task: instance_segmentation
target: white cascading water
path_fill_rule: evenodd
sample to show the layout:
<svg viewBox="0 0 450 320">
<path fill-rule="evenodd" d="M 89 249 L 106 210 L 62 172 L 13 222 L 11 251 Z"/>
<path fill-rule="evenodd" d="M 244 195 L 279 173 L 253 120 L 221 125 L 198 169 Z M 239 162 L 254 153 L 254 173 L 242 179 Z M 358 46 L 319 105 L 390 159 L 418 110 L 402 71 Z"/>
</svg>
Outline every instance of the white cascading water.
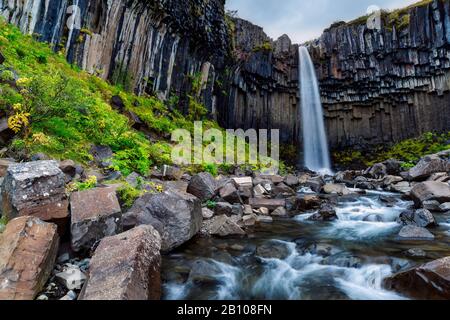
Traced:
<svg viewBox="0 0 450 320">
<path fill-rule="evenodd" d="M 299 47 L 300 82 L 301 112 L 303 132 L 304 156 L 304 165 L 309 169 L 317 172 L 326 173 L 331 173 L 331 166 L 328 145 L 325 130 L 324 120 L 319 88 L 314 66 L 308 51 L 306 47 Z"/>
</svg>

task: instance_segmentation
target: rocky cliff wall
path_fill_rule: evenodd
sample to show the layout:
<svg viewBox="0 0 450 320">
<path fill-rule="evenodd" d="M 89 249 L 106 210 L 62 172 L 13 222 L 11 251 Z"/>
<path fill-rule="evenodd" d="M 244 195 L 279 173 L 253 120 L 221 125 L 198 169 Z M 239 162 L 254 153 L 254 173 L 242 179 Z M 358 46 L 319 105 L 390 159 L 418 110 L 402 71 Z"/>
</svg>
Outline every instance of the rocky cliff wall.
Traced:
<svg viewBox="0 0 450 320">
<path fill-rule="evenodd" d="M 207 80 L 214 82 L 216 68 L 222 68 L 230 47 L 229 29 L 224 18 L 224 0 L 70 0 L 0 0 L 0 14 L 9 21 L 19 26 L 23 32 L 32 34 L 39 39 L 53 44 L 57 50 L 64 49 L 69 61 L 77 64 L 87 71 L 134 89 L 138 93 L 146 93 L 156 94 L 164 100 L 175 94 L 180 97 L 182 106 L 187 107 L 185 101 L 192 88 L 192 76 L 199 74 L 204 81 L 203 92 L 204 102 L 211 111 L 214 102 L 213 95 L 207 92 Z"/>
<path fill-rule="evenodd" d="M 261 28 L 241 19 L 235 19 L 235 42 L 234 59 L 224 77 L 225 86 L 218 98 L 218 112 L 219 122 L 228 128 L 280 129 L 281 141 L 287 143 L 298 143 L 298 113 L 298 46 L 291 43 L 289 37 L 285 35 L 274 41 L 267 36 Z"/>
<path fill-rule="evenodd" d="M 325 113 L 329 139 L 333 148 L 360 146 L 387 143 L 417 136 L 426 131 L 441 131 L 450 130 L 450 1 L 434 1 L 426 5 L 403 10 L 393 14 L 382 14 L 382 29 L 368 29 L 364 19 L 351 23 L 339 23 L 324 32 L 320 39 L 312 44 L 310 48 L 317 67 Z"/>
</svg>

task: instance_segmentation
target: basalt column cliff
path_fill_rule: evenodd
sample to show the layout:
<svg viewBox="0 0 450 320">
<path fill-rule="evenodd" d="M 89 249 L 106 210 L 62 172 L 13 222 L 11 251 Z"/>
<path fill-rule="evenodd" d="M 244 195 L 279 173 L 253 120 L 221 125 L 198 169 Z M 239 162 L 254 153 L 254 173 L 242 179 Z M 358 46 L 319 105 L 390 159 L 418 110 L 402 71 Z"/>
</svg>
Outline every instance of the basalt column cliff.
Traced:
<svg viewBox="0 0 450 320">
<path fill-rule="evenodd" d="M 69 61 L 77 64 L 84 69 L 140 93 L 156 95 L 163 100 L 176 98 L 180 111 L 187 112 L 190 96 L 196 95 L 224 128 L 281 129 L 282 143 L 301 145 L 299 110 L 298 47 L 285 35 L 274 41 L 265 34 L 262 28 L 241 19 L 226 17 L 223 0 L 154 0 L 150 1 L 64 0 L 7 1 L 0 0 L 0 14 L 26 32 L 43 41 L 52 43 L 57 50 L 63 49 Z M 336 23 L 324 32 L 320 38 L 308 44 L 318 74 L 329 142 L 333 149 L 352 147 L 366 148 L 372 145 L 389 143 L 416 136 L 427 131 L 450 131 L 450 1 L 435 0 L 431 2 L 381 15 L 381 29 L 369 29 L 366 24 L 367 16 L 348 23 Z M 81 15 L 74 15 L 73 5 L 80 7 Z"/>
<path fill-rule="evenodd" d="M 416 136 L 428 131 L 445 131 L 450 129 L 450 1 L 434 1 L 428 4 L 381 15 L 381 30 L 368 30 L 365 19 L 360 19 L 350 23 L 337 23 L 325 32 L 311 47 L 317 68 L 325 114 L 329 140 L 333 148 L 358 146 L 365 147 L 375 144 L 388 143 Z"/>
<path fill-rule="evenodd" d="M 231 51 L 229 29 L 225 21 L 224 0 L 213 0 L 209 1 L 197 0 L 182 1 L 176 0 L 119 0 L 115 1 L 99 0 L 54 0 L 14 1 L 0 0 L 0 14 L 10 22 L 19 26 L 23 32 L 32 34 L 40 40 L 52 43 L 57 50 L 64 49 L 69 61 L 77 64 L 89 72 L 123 85 L 127 89 L 133 89 L 138 93 L 155 94 L 164 100 L 174 96 L 179 97 L 182 108 L 186 108 L 187 94 L 203 95 L 204 104 L 212 111 L 214 102 L 211 85 L 215 82 L 215 68 L 222 68 L 226 57 Z M 200 92 L 192 92 L 192 78 L 201 76 L 202 86 Z"/>
</svg>

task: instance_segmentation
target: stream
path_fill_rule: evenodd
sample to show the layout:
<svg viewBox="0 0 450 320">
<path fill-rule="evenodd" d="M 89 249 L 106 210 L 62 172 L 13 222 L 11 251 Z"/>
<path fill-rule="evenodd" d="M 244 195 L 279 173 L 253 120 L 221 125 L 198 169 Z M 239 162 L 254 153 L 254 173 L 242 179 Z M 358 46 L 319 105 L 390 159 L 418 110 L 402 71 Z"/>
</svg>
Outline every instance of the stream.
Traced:
<svg viewBox="0 0 450 320">
<path fill-rule="evenodd" d="M 306 213 L 288 218 L 276 218 L 272 224 L 262 224 L 254 227 L 246 238 L 233 237 L 224 239 L 198 237 L 170 254 L 163 257 L 163 295 L 166 300 L 188 299 L 231 300 L 250 300 L 255 299 L 282 300 L 396 300 L 409 298 L 383 288 L 383 281 L 395 273 L 423 263 L 450 255 L 450 216 L 439 214 L 434 215 L 439 223 L 439 227 L 430 230 L 437 238 L 433 241 L 401 241 L 396 237 L 402 226 L 395 221 L 403 211 L 413 203 L 401 200 L 399 195 L 373 191 L 364 195 L 340 197 L 336 206 L 338 220 L 331 222 L 314 222 L 306 220 L 314 213 Z M 412 248 L 424 250 L 427 256 L 411 257 L 405 253 Z M 395 200 L 390 206 L 380 200 L 381 195 Z"/>
</svg>

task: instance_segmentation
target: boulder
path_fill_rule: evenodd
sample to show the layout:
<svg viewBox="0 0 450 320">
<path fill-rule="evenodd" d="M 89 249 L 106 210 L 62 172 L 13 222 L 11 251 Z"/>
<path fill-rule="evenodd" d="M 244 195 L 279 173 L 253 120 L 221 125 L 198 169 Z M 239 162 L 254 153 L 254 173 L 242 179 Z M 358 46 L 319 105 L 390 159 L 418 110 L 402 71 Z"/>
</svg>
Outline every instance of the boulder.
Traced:
<svg viewBox="0 0 450 320">
<path fill-rule="evenodd" d="M 111 187 L 99 188 L 73 193 L 70 198 L 71 212 L 71 239 L 72 249 L 77 252 L 91 249 L 98 241 L 107 236 L 111 236 L 121 232 L 122 228 L 121 220 L 122 216 L 121 208 L 117 198 L 115 188 Z"/>
<path fill-rule="evenodd" d="M 448 202 L 441 204 L 440 207 L 439 206 L 441 212 L 445 212 L 450 211 L 450 202 Z"/>
<path fill-rule="evenodd" d="M 243 221 L 244 226 L 249 227 L 247 226 L 252 226 L 256 224 L 258 216 L 257 215 L 252 213 L 252 214 L 245 215 L 242 219 Z"/>
<path fill-rule="evenodd" d="M 260 178 L 264 180 L 269 180 L 273 183 L 271 184 L 278 184 L 284 181 L 284 178 L 282 176 L 276 175 L 261 175 Z"/>
<path fill-rule="evenodd" d="M 412 188 L 409 182 L 405 181 L 404 181 L 391 185 L 390 189 L 391 191 L 400 193 L 407 194 L 411 192 Z"/>
<path fill-rule="evenodd" d="M 262 207 L 258 209 L 257 212 L 260 215 L 269 215 L 270 212 L 268 208 Z"/>
<path fill-rule="evenodd" d="M 287 210 L 283 207 L 280 207 L 278 208 L 271 213 L 272 216 L 276 216 L 283 217 L 288 215 L 288 214 Z"/>
<path fill-rule="evenodd" d="M 295 191 L 284 183 L 280 183 L 273 188 L 272 193 L 275 197 L 279 198 L 280 197 L 289 197 L 295 195 L 296 193 Z"/>
<path fill-rule="evenodd" d="M 259 257 L 267 259 L 275 259 L 284 260 L 290 256 L 290 251 L 288 247 L 285 243 L 277 241 L 272 241 L 257 247 L 255 255 Z"/>
<path fill-rule="evenodd" d="M 236 186 L 239 188 L 243 187 L 244 188 L 249 188 L 253 187 L 253 179 L 250 177 L 240 177 L 238 178 L 234 178 L 232 179 Z"/>
<path fill-rule="evenodd" d="M 239 194 L 241 198 L 244 202 L 248 202 L 248 199 L 252 197 L 253 197 L 253 185 L 252 187 L 248 187 L 244 186 L 246 187 L 239 187 L 238 190 Z"/>
<path fill-rule="evenodd" d="M 399 233 L 399 238 L 402 240 L 434 240 L 435 236 L 430 232 L 426 229 L 422 227 L 412 226 L 414 225 L 410 225 L 403 227 Z"/>
<path fill-rule="evenodd" d="M 92 155 L 95 162 L 95 163 L 101 167 L 106 168 L 112 165 L 113 152 L 109 146 L 101 146 L 93 145 L 90 150 L 90 154 Z"/>
<path fill-rule="evenodd" d="M 448 300 L 450 299 L 450 257 L 439 259 L 407 271 L 399 273 L 386 280 L 386 287 L 391 290 L 395 290 L 408 296 L 416 299 L 431 300 L 443 299 Z"/>
<path fill-rule="evenodd" d="M 83 285 L 85 282 L 87 278 L 85 274 L 81 271 L 79 267 L 75 265 L 68 265 L 64 267 L 63 271 L 59 272 L 55 275 L 56 279 L 61 283 L 69 290 L 81 290 Z"/>
<path fill-rule="evenodd" d="M 80 300 L 158 300 L 161 296 L 161 281 L 160 277 L 161 257 L 160 253 L 161 245 L 161 239 L 159 234 L 153 227 L 147 225 L 137 227 L 127 232 L 114 236 L 105 238 L 101 241 L 92 258 L 89 269 L 89 277 L 81 295 Z"/>
<path fill-rule="evenodd" d="M 56 225 L 44 222 L 34 217 L 20 217 L 9 222 L 5 230 L 0 236 L 0 300 L 30 300 L 35 299 L 38 293 L 42 291 L 53 269 L 58 250 L 59 238 Z"/>
<path fill-rule="evenodd" d="M 129 229 L 139 225 L 151 225 L 160 233 L 162 241 L 161 247 L 164 252 L 168 252 L 190 240 L 195 235 L 200 231 L 203 219 L 201 203 L 198 198 L 190 194 L 168 190 L 162 193 L 156 194 L 148 193 L 137 199 L 132 208 L 123 216 L 125 229 Z"/>
<path fill-rule="evenodd" d="M 216 195 L 217 187 L 217 183 L 213 176 L 209 173 L 204 172 L 196 175 L 192 177 L 190 182 L 188 186 L 187 192 L 197 197 L 203 202 L 212 199 Z"/>
<path fill-rule="evenodd" d="M 242 216 L 244 213 L 244 209 L 243 205 L 238 203 L 239 204 L 234 204 L 232 207 L 232 215 L 238 216 Z"/>
<path fill-rule="evenodd" d="M 321 207 L 319 211 L 309 218 L 308 220 L 313 221 L 333 221 L 338 219 L 335 209 L 330 205 L 326 204 Z"/>
<path fill-rule="evenodd" d="M 198 285 L 219 285 L 221 280 L 217 280 L 223 272 L 218 263 L 213 260 L 196 260 L 192 265 L 188 278 L 188 283 L 194 283 Z"/>
<path fill-rule="evenodd" d="M 254 196 L 257 197 L 261 197 L 267 194 L 267 192 L 265 188 L 260 184 L 256 186 L 255 185 L 253 192 L 254 192 Z"/>
<path fill-rule="evenodd" d="M 68 204 L 65 191 L 65 174 L 60 170 L 57 161 L 39 161 L 33 162 L 15 164 L 9 165 L 2 188 L 2 203 L 3 215 L 10 220 L 19 216 L 33 216 L 39 218 L 44 221 L 50 221 L 58 224 L 63 228 L 69 217 Z"/>
<path fill-rule="evenodd" d="M 409 170 L 408 175 L 411 180 L 416 181 L 421 181 L 429 178 L 432 174 L 442 172 L 446 172 L 450 171 L 450 161 L 442 159 L 435 155 L 431 156 L 427 156 L 420 160 L 418 164 L 414 167 Z"/>
<path fill-rule="evenodd" d="M 434 217 L 431 212 L 425 209 L 421 209 L 419 210 L 409 210 L 401 213 L 399 218 L 399 222 L 405 225 L 411 225 L 424 228 L 435 227 L 438 225 Z"/>
<path fill-rule="evenodd" d="M 429 181 L 428 181 L 417 184 L 413 187 L 411 191 L 411 196 L 418 207 L 422 206 L 422 203 L 426 201 L 435 200 L 441 203 L 450 202 L 450 185 L 446 183 Z"/>
<path fill-rule="evenodd" d="M 245 231 L 235 222 L 230 218 L 225 215 L 216 216 L 209 220 L 204 222 L 203 229 L 207 234 L 212 235 L 223 237 L 235 235 L 245 235 Z"/>
<path fill-rule="evenodd" d="M 238 190 L 232 182 L 230 182 L 225 184 L 221 189 L 220 187 L 219 194 L 220 198 L 226 201 L 227 202 L 234 204 L 235 203 L 241 203 L 243 202 L 241 198 Z"/>
<path fill-rule="evenodd" d="M 66 160 L 59 162 L 59 167 L 63 173 L 71 177 L 75 177 L 75 176 L 77 173 L 77 166 L 73 160 Z"/>
<path fill-rule="evenodd" d="M 390 187 L 392 185 L 399 183 L 403 181 L 403 178 L 399 176 L 395 176 L 389 175 L 383 179 L 383 186 L 386 187 Z"/>
<path fill-rule="evenodd" d="M 431 211 L 437 212 L 441 211 L 440 208 L 440 203 L 438 201 L 434 200 L 430 200 L 428 201 L 424 201 L 422 204 L 424 209 Z"/>
<path fill-rule="evenodd" d="M 254 208 L 258 209 L 264 207 L 272 211 L 280 207 L 286 207 L 286 203 L 285 199 L 271 199 L 255 198 L 251 198 L 253 199 L 249 199 L 249 205 L 250 205 Z"/>
<path fill-rule="evenodd" d="M 390 159 L 382 163 L 385 165 L 386 169 L 386 174 L 388 175 L 392 175 L 397 176 L 401 173 L 402 169 L 402 167 L 404 163 L 395 159 Z"/>
<path fill-rule="evenodd" d="M 184 173 L 182 170 L 176 167 L 172 166 L 165 165 L 163 166 L 162 175 L 163 179 L 168 180 L 178 181 L 179 179 L 180 181 L 184 174 Z"/>
<path fill-rule="evenodd" d="M 288 186 L 292 188 L 294 188 L 298 186 L 299 184 L 299 178 L 297 176 L 293 175 L 287 175 L 284 180 L 284 183 Z"/>
<path fill-rule="evenodd" d="M 231 215 L 233 212 L 233 205 L 229 204 L 231 203 L 224 202 L 220 202 L 216 204 L 215 209 L 215 214 L 218 215 Z"/>
<path fill-rule="evenodd" d="M 381 163 L 378 163 L 369 168 L 364 172 L 364 175 L 371 178 L 378 179 L 385 177 L 387 174 L 387 168 L 385 164 Z"/>
<path fill-rule="evenodd" d="M 324 180 L 321 176 L 316 176 L 318 177 L 310 177 L 303 185 L 310 188 L 312 190 L 317 193 L 319 193 L 324 185 L 325 185 L 325 181 Z"/>
<path fill-rule="evenodd" d="M 325 184 L 323 188 L 323 192 L 327 194 L 337 194 L 341 196 L 347 195 L 351 194 L 351 191 L 343 184 Z"/>
<path fill-rule="evenodd" d="M 214 216 L 214 212 L 208 208 L 202 208 L 202 213 L 203 219 L 210 219 Z"/>
<path fill-rule="evenodd" d="M 319 208 L 322 202 L 320 198 L 318 196 L 314 195 L 305 195 L 296 198 L 296 202 L 295 206 L 298 210 L 303 211 L 307 211 L 317 209 Z"/>
<path fill-rule="evenodd" d="M 244 205 L 244 215 L 251 215 L 253 213 L 253 209 L 252 206 L 248 205 Z"/>
</svg>

